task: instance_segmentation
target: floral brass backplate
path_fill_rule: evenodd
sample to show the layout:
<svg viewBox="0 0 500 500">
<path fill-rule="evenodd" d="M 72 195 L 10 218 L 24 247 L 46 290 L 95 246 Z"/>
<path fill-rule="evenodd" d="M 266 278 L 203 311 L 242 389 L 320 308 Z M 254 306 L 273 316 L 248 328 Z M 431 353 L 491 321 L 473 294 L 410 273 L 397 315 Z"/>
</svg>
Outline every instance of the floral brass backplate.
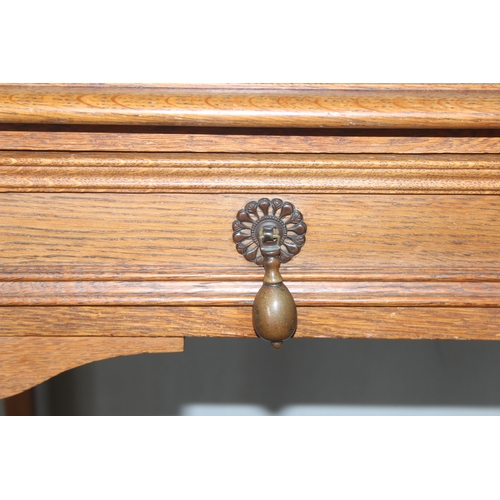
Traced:
<svg viewBox="0 0 500 500">
<path fill-rule="evenodd" d="M 305 235 L 307 228 L 300 211 L 296 209 L 292 203 L 277 198 L 270 200 L 266 197 L 256 201 L 251 201 L 241 210 L 237 214 L 237 219 L 233 223 L 233 240 L 236 244 L 237 251 L 245 257 L 245 259 L 258 265 L 263 265 L 264 259 L 257 238 L 261 226 L 272 221 L 277 226 L 280 236 L 280 246 L 281 250 L 279 258 L 282 263 L 288 262 L 299 253 L 306 240 Z"/>
</svg>

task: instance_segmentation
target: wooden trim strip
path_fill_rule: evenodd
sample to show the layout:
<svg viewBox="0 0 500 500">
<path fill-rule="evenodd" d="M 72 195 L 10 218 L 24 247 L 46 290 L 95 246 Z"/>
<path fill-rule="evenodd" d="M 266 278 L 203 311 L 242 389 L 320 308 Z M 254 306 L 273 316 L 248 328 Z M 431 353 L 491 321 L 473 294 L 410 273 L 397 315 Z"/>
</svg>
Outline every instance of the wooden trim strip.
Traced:
<svg viewBox="0 0 500 500">
<path fill-rule="evenodd" d="M 248 193 L 270 191 L 296 193 L 392 193 L 495 194 L 500 192 L 500 155 L 294 155 L 174 154 L 46 153 L 0 152 L 0 192 L 137 192 L 222 193 Z"/>
<path fill-rule="evenodd" d="M 322 193 L 326 194 L 357 193 L 374 194 L 378 193 L 391 194 L 405 193 L 410 194 L 430 193 L 435 194 L 498 194 L 500 190 L 500 170 L 425 170 L 374 170 L 336 169 L 329 170 L 309 169 L 305 171 L 296 171 L 292 177 L 288 169 L 181 169 L 148 169 L 138 172 L 136 168 L 103 168 L 86 170 L 75 168 L 5 168 L 0 168 L 0 192 L 72 192 L 197 193 L 260 193 L 267 189 L 282 192 L 304 194 Z"/>
<path fill-rule="evenodd" d="M 198 281 L 202 282 L 219 281 L 260 281 L 264 275 L 262 267 L 255 266 L 242 269 L 223 267 L 187 265 L 181 269 L 177 266 L 170 267 L 166 265 L 122 266 L 118 263 L 111 268 L 104 266 L 80 266 L 76 265 L 40 266 L 12 266 L 0 265 L 0 281 L 95 281 L 98 277 L 98 281 Z M 373 269 L 358 267 L 351 269 L 317 268 L 311 269 L 294 267 L 292 262 L 281 268 L 280 272 L 286 281 L 303 282 L 328 281 L 393 281 L 397 282 L 418 281 L 466 282 L 470 281 L 491 282 L 500 281 L 500 268 L 431 268 L 392 268 L 384 267 Z"/>
<path fill-rule="evenodd" d="M 500 154 L 437 154 L 415 155 L 389 154 L 250 154 L 222 154 L 152 153 L 127 153 L 85 152 L 76 154 L 65 152 L 46 152 L 0 151 L 0 167 L 76 168 L 117 168 L 122 169 L 131 168 L 138 169 L 159 168 L 178 169 L 215 169 L 220 168 L 236 170 L 241 169 L 319 169 L 356 170 L 361 169 L 402 170 L 460 170 L 465 169 L 500 170 Z"/>
<path fill-rule="evenodd" d="M 118 305 L 136 306 L 143 305 L 184 306 L 232 306 L 251 305 L 262 283 L 256 282 L 248 282 L 140 281 L 128 282 L 106 281 L 48 281 L 44 282 L 0 282 L 0 306 L 37 306 Z M 286 282 L 298 306 L 413 306 L 500 307 L 500 282 L 323 282 Z"/>
<path fill-rule="evenodd" d="M 0 131 L 0 150 L 19 150 L 82 151 L 146 152 L 241 153 L 274 153 L 278 151 L 282 153 L 404 153 L 408 154 L 443 153 L 500 153 L 500 137 L 398 137 L 376 136 L 346 136 L 232 135 L 188 134 L 148 134 L 126 133 L 68 132 Z"/>
<path fill-rule="evenodd" d="M 324 87 L 316 86 L 303 87 L 283 86 L 264 87 L 260 86 L 215 88 L 205 87 L 161 87 L 103 86 L 0 85 L 0 123 L 38 123 L 196 126 L 336 128 L 500 128 L 500 87 L 463 86 L 447 87 L 431 86 L 393 86 L 379 87 L 357 86 Z"/>
<path fill-rule="evenodd" d="M 184 338 L 144 338 L 110 337 L 106 338 L 90 337 L 26 337 L 0 337 L 0 399 L 6 398 L 32 387 L 64 371 L 95 361 L 120 356 L 145 353 L 172 352 L 183 352 Z"/>
<path fill-rule="evenodd" d="M 111 348 L 115 339 L 136 340 L 141 336 L 146 341 L 182 335 L 186 337 L 212 337 L 257 338 L 252 326 L 251 307 L 120 307 L 84 307 L 1 307 L 0 311 L 2 338 L 27 335 L 30 339 L 47 337 L 78 338 L 107 336 Z M 500 308 L 465 308 L 443 307 L 426 308 L 408 307 L 298 307 L 298 328 L 295 338 L 355 338 L 400 339 L 457 339 L 500 340 Z"/>
<path fill-rule="evenodd" d="M 317 169 L 297 170 L 292 177 L 289 169 L 181 169 L 147 169 L 139 172 L 134 168 L 103 168 L 86 170 L 75 168 L 5 168 L 0 168 L 0 192 L 54 192 L 177 193 L 260 193 L 266 190 L 303 194 L 401 194 L 498 194 L 500 190 L 500 170 L 417 170 L 411 171 L 393 170 Z"/>
</svg>

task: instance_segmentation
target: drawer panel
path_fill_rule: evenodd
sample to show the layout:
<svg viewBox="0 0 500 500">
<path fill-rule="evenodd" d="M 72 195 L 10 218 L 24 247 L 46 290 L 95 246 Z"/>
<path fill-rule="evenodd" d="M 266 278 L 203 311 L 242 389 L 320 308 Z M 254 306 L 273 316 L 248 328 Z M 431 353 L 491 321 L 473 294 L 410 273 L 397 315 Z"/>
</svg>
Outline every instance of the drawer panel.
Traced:
<svg viewBox="0 0 500 500">
<path fill-rule="evenodd" d="M 83 279 L 87 276 L 94 279 L 204 279 L 208 280 L 259 279 L 263 271 L 238 255 L 232 240 L 232 225 L 236 212 L 260 194 L 215 195 L 157 194 L 3 193 L 0 197 L 0 273 L 3 279 Z M 496 196 L 456 195 L 307 195 L 280 193 L 261 193 L 291 201 L 303 214 L 308 227 L 307 242 L 301 253 L 283 267 L 283 272 L 290 280 L 357 279 L 367 280 L 460 279 L 498 279 L 500 199 Z"/>
</svg>

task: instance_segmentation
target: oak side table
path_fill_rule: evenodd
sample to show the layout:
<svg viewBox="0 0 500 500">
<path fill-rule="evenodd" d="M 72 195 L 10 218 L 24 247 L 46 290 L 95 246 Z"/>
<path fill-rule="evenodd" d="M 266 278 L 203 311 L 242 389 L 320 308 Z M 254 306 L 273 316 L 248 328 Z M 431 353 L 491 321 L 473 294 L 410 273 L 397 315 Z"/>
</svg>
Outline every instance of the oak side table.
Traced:
<svg viewBox="0 0 500 500">
<path fill-rule="evenodd" d="M 0 85 L 0 398 L 10 397 L 70 368 L 100 359 L 146 352 L 180 352 L 186 337 L 264 337 L 275 347 L 310 337 L 494 340 L 500 337 L 500 85 L 37 85 Z"/>
</svg>

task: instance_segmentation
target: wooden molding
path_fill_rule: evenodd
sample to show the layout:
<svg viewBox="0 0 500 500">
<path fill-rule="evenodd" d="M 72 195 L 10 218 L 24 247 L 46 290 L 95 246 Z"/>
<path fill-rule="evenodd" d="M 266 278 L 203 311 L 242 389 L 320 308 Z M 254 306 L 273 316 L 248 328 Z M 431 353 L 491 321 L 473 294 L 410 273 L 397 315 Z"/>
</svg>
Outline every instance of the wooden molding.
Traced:
<svg viewBox="0 0 500 500">
<path fill-rule="evenodd" d="M 33 337 L 27 336 L 5 337 L 0 336 L 0 399 L 11 396 L 36 385 L 66 370 L 98 360 L 127 355 L 157 352 L 183 352 L 184 338 L 150 338 L 138 337 L 134 338 L 118 337 Z"/>
<path fill-rule="evenodd" d="M 0 90 L 0 123 L 46 123 L 134 125 L 263 127 L 406 128 L 500 128 L 500 86 L 474 86 L 398 85 L 374 87 L 365 85 L 337 86 L 224 86 L 212 87 L 147 86 L 49 85 L 1 85 Z"/>
<path fill-rule="evenodd" d="M 160 265 L 124 265 L 116 262 L 112 267 L 72 265 L 0 265 L 0 282 L 39 281 L 122 281 L 126 282 L 145 281 L 194 281 L 200 282 L 261 281 L 263 274 L 262 268 L 257 266 L 232 268 L 221 266 L 191 264 L 181 269 L 177 266 L 171 266 L 167 263 Z M 293 262 L 283 267 L 280 272 L 286 281 L 305 282 L 327 282 L 331 281 L 364 282 L 378 281 L 383 282 L 433 281 L 448 282 L 500 282 L 500 267 L 455 268 L 451 267 L 442 268 L 406 267 L 387 266 L 378 268 L 369 268 L 361 265 L 346 269 L 335 267 L 330 268 L 294 266 Z"/>
<path fill-rule="evenodd" d="M 449 153 L 500 153 L 500 136 L 458 136 L 454 135 L 423 136 L 421 131 L 415 131 L 413 136 L 390 135 L 309 135 L 303 132 L 299 135 L 266 135 L 264 131 L 258 135 L 230 134 L 216 133 L 213 128 L 210 132 L 185 134 L 177 133 L 94 132 L 84 131 L 63 132 L 57 131 L 8 131 L 0 130 L 0 150 L 68 151 L 81 152 L 99 151 L 128 152 L 259 153 L 331 153 L 335 154 L 348 153 L 400 153 L 404 154 Z"/>
<path fill-rule="evenodd" d="M 13 282 L 0 282 L 0 306 L 74 306 L 97 305 L 143 306 L 148 305 L 179 306 L 232 306 L 251 305 L 262 282 L 178 281 L 136 281 L 132 282 L 114 281 L 79 281 Z M 298 306 L 417 306 L 500 307 L 500 283 L 496 282 L 376 282 L 301 282 L 287 281 L 287 285 L 293 295 Z"/>
<path fill-rule="evenodd" d="M 431 193 L 496 194 L 500 192 L 500 154 L 466 155 L 435 154 L 431 155 L 344 155 L 306 154 L 302 155 L 252 154 L 122 153 L 81 153 L 0 151 L 0 192 L 116 192 L 237 193 L 267 192 L 310 193 Z"/>
</svg>

